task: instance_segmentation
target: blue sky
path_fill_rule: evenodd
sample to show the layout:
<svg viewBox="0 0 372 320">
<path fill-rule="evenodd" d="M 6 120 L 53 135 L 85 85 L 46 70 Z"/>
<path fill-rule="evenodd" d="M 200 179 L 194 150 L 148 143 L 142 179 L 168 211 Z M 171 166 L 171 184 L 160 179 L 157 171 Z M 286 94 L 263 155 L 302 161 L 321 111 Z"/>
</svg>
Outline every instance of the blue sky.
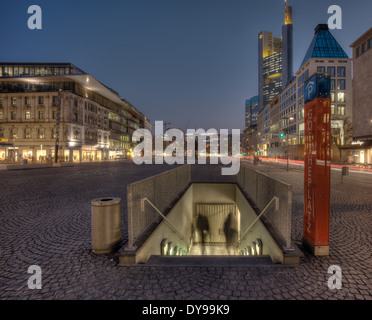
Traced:
<svg viewBox="0 0 372 320">
<path fill-rule="evenodd" d="M 244 100 L 257 94 L 257 35 L 261 30 L 273 31 L 275 36 L 280 37 L 284 16 L 284 0 L 104 0 L 65 0 L 61 1 L 51 0 L 14 0 L 1 2 L 0 7 L 2 15 L 0 33 L 1 40 L 0 61 L 31 62 L 71 62 L 116 91 L 149 117 L 153 124 L 156 119 L 171 122 L 173 127 L 184 129 L 189 121 L 189 128 L 244 129 Z M 294 38 L 294 71 L 298 68 L 312 39 L 316 25 L 328 22 L 327 8 L 335 3 L 343 9 L 343 29 L 331 31 L 351 58 L 350 44 L 371 27 L 372 0 L 311 0 L 287 0 L 293 8 Z M 34 4 L 39 5 L 43 12 L 43 30 L 29 30 L 27 26 L 27 8 Z"/>
</svg>

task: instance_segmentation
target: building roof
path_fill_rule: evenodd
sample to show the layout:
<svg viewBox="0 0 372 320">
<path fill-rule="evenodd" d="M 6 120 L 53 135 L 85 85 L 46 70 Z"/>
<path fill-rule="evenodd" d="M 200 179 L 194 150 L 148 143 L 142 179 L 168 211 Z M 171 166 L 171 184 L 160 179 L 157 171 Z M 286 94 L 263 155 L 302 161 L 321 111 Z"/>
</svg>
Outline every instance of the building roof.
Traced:
<svg viewBox="0 0 372 320">
<path fill-rule="evenodd" d="M 73 69 L 73 74 L 86 74 L 83 70 L 77 67 L 73 64 L 69 62 L 0 62 L 0 66 L 32 66 L 57 67 L 69 67 Z"/>
<path fill-rule="evenodd" d="M 246 104 L 250 104 L 259 102 L 259 96 L 255 96 L 249 99 L 246 99 L 245 102 Z"/>
<path fill-rule="evenodd" d="M 349 57 L 341 47 L 333 36 L 330 32 L 327 24 L 319 24 L 315 29 L 315 34 L 313 39 L 308 50 L 300 67 L 301 68 L 309 59 L 314 58 L 325 58 L 344 59 L 348 59 Z"/>
<path fill-rule="evenodd" d="M 355 47 L 359 45 L 366 40 L 371 36 L 372 36 L 372 28 L 371 28 L 366 32 L 350 45 L 350 47 Z"/>
</svg>

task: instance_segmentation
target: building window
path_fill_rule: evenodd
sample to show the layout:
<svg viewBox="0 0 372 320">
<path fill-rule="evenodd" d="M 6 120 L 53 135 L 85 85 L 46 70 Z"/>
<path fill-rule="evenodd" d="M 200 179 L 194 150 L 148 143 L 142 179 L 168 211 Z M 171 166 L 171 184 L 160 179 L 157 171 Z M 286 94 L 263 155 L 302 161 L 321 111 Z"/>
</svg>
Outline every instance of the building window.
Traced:
<svg viewBox="0 0 372 320">
<path fill-rule="evenodd" d="M 78 122 L 78 113 L 75 112 L 74 115 L 74 122 Z"/>
<path fill-rule="evenodd" d="M 38 99 L 39 103 L 39 105 L 43 105 L 44 103 L 44 97 L 40 96 Z"/>
<path fill-rule="evenodd" d="M 357 47 L 356 50 L 356 57 L 359 57 L 360 55 L 360 47 Z"/>
<path fill-rule="evenodd" d="M 306 81 L 309 77 L 309 70 L 306 70 L 304 74 L 304 78 Z"/>
<path fill-rule="evenodd" d="M 38 135 L 39 139 L 44 139 L 45 138 L 44 129 L 39 129 Z"/>
<path fill-rule="evenodd" d="M 4 99 L 0 98 L 0 106 L 4 105 L 3 104 L 3 100 Z"/>
<path fill-rule="evenodd" d="M 335 93 L 333 92 L 331 92 L 331 102 L 335 102 Z"/>
<path fill-rule="evenodd" d="M 367 43 L 363 43 L 361 47 L 362 49 L 362 54 L 366 52 L 367 50 Z"/>
<path fill-rule="evenodd" d="M 344 116 L 345 114 L 345 106 L 341 105 L 340 104 L 337 108 L 337 114 L 340 115 Z"/>
<path fill-rule="evenodd" d="M 31 112 L 29 111 L 25 111 L 25 120 L 30 120 L 31 118 Z"/>
<path fill-rule="evenodd" d="M 3 119 L 3 111 L 0 111 L 0 121 L 4 120 Z"/>
<path fill-rule="evenodd" d="M 368 44 L 368 48 L 371 49 L 372 47 L 372 37 L 370 40 L 369 38 Z"/>
<path fill-rule="evenodd" d="M 31 101 L 30 97 L 25 97 L 25 105 L 31 105 Z"/>
<path fill-rule="evenodd" d="M 16 120 L 16 112 L 15 111 L 11 111 L 11 120 Z"/>
<path fill-rule="evenodd" d="M 56 119 L 56 111 L 52 111 L 52 119 Z"/>
<path fill-rule="evenodd" d="M 11 105 L 15 106 L 17 101 L 16 97 L 11 97 Z"/>
<path fill-rule="evenodd" d="M 331 86 L 331 90 L 335 90 L 336 88 L 335 83 L 335 79 L 331 79 L 330 82 Z"/>
<path fill-rule="evenodd" d="M 346 84 L 345 79 L 341 79 L 337 80 L 337 90 L 346 90 Z"/>
<path fill-rule="evenodd" d="M 58 96 L 53 96 L 52 99 L 52 106 L 57 106 L 58 102 Z"/>
<path fill-rule="evenodd" d="M 339 102 L 343 102 L 341 103 L 345 102 L 345 93 L 343 92 L 338 92 L 337 97 L 337 101 Z"/>
<path fill-rule="evenodd" d="M 77 107 L 78 107 L 78 100 L 76 99 L 74 99 L 74 106 Z"/>
<path fill-rule="evenodd" d="M 44 118 L 44 111 L 40 111 L 39 110 L 38 115 L 39 120 L 43 120 Z"/>
<path fill-rule="evenodd" d="M 25 129 L 25 136 L 24 134 L 25 139 L 30 139 L 31 137 L 31 130 L 29 129 Z"/>
<path fill-rule="evenodd" d="M 337 74 L 338 72 L 337 76 L 340 77 L 345 77 L 345 67 L 338 67 L 337 70 Z"/>
<path fill-rule="evenodd" d="M 325 67 L 321 66 L 320 66 L 318 67 L 317 68 L 317 72 L 324 73 L 325 73 Z"/>
<path fill-rule="evenodd" d="M 335 77 L 335 67 L 329 67 L 328 66 L 327 71 L 330 75 L 331 77 Z"/>
<path fill-rule="evenodd" d="M 334 115 L 335 113 L 335 105 L 333 104 L 331 104 L 331 115 Z"/>
<path fill-rule="evenodd" d="M 11 129 L 10 133 L 10 137 L 13 138 L 17 138 L 17 129 Z"/>
</svg>

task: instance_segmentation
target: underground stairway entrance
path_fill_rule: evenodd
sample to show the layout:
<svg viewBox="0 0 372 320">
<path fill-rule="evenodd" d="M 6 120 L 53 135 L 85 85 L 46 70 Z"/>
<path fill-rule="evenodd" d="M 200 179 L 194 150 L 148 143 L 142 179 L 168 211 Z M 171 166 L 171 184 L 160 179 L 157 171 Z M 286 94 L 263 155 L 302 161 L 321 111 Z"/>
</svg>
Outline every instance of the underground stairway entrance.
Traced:
<svg viewBox="0 0 372 320">
<path fill-rule="evenodd" d="M 178 193 L 184 183 L 191 180 L 188 173 L 183 171 L 187 170 L 187 165 L 161 175 L 150 178 L 128 186 L 127 194 L 128 228 L 128 246 L 118 252 L 119 264 L 123 266 L 136 264 L 157 265 L 251 265 L 280 263 L 285 264 L 298 264 L 302 253 L 283 236 L 280 229 L 283 217 L 288 218 L 288 212 L 279 207 L 288 200 L 283 195 L 289 195 L 282 190 L 270 199 L 262 209 L 258 208 L 246 192 L 241 180 L 236 182 L 190 182 L 182 191 Z M 169 181 L 173 181 L 174 185 L 169 187 Z M 168 207 L 162 204 L 169 202 Z M 269 182 L 270 188 L 274 186 Z"/>
</svg>

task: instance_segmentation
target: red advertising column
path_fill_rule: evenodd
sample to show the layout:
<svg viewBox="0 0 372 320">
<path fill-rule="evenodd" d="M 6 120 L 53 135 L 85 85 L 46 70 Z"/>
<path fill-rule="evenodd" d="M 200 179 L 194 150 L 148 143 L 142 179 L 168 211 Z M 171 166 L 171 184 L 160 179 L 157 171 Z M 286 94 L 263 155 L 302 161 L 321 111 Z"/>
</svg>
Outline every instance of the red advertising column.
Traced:
<svg viewBox="0 0 372 320">
<path fill-rule="evenodd" d="M 330 99 L 325 91 L 330 90 L 321 86 L 323 81 L 318 74 L 305 83 L 305 131 L 304 172 L 304 244 L 309 247 L 313 254 L 317 256 L 329 254 L 329 230 L 330 208 L 330 140 L 331 128 Z M 311 90 L 312 80 L 314 84 L 313 90 Z M 311 93 L 306 94 L 308 88 Z M 324 75 L 321 77 L 329 77 Z"/>
</svg>

